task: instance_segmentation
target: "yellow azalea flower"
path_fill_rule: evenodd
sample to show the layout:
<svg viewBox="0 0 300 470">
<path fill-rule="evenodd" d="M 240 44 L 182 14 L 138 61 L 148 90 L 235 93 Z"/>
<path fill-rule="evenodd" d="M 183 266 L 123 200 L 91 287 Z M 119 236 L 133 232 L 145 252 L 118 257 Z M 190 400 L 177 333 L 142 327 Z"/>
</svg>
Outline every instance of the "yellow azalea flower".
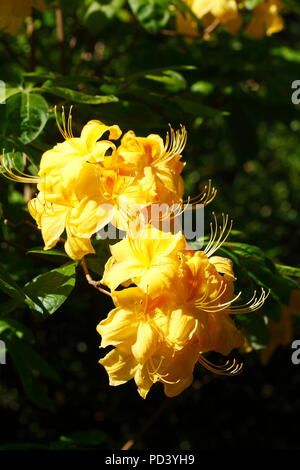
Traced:
<svg viewBox="0 0 300 470">
<path fill-rule="evenodd" d="M 180 174 L 185 164 L 180 161 L 182 151 L 186 143 L 186 131 L 184 127 L 175 133 L 171 127 L 165 144 L 161 137 L 153 133 L 147 137 L 137 137 L 133 131 L 127 132 L 123 137 L 120 145 L 118 149 L 118 154 L 121 158 L 127 167 L 127 171 L 133 176 L 139 180 L 143 188 L 144 195 L 146 200 L 151 203 L 163 203 L 172 204 L 180 201 L 183 194 L 183 181 Z"/>
<path fill-rule="evenodd" d="M 160 335 L 158 326 L 155 321 L 157 310 L 161 302 L 159 299 L 154 300 L 137 287 L 133 287 L 114 293 L 113 298 L 114 302 L 118 307 L 111 311 L 107 318 L 98 325 L 97 330 L 102 337 L 101 348 L 110 345 L 116 346 L 122 349 L 122 345 L 126 344 L 126 349 L 130 346 L 132 354 L 139 363 L 144 363 L 154 352 L 160 339 Z"/>
<path fill-rule="evenodd" d="M 182 233 L 173 234 L 169 232 L 163 232 L 150 225 L 144 225 L 135 233 L 133 237 L 128 233 L 126 238 L 119 242 L 110 246 L 112 256 L 107 262 L 101 282 L 113 290 L 125 282 L 130 281 L 135 283 L 145 291 L 151 294 L 160 292 L 167 287 L 170 287 L 172 280 L 179 266 L 178 251 L 185 248 L 186 242 Z"/>
<path fill-rule="evenodd" d="M 65 230 L 67 235 L 65 246 L 66 251 L 71 258 L 80 259 L 86 254 L 95 252 L 89 240 L 93 234 L 108 223 L 111 222 L 120 229 L 127 229 L 127 220 L 135 205 L 145 203 L 140 183 L 130 176 L 122 176 L 120 171 L 116 171 L 110 168 L 115 162 L 113 155 L 117 147 L 109 140 L 101 140 L 104 134 L 108 134 L 108 138 L 114 140 L 120 138 L 121 132 L 118 126 L 107 126 L 99 121 L 90 121 L 83 127 L 80 137 L 73 137 L 70 114 L 67 124 L 63 111 L 63 127 L 59 127 L 65 141 L 58 144 L 52 149 L 44 153 L 41 160 L 38 176 L 34 177 L 19 173 L 15 174 L 2 163 L 8 178 L 18 182 L 36 183 L 40 193 L 28 203 L 29 211 L 41 230 L 46 250 L 54 246 Z M 111 155 L 106 157 L 108 150 Z"/>
<path fill-rule="evenodd" d="M 259 4 L 253 11 L 253 15 L 250 22 L 247 27 L 246 32 L 252 36 L 259 38 L 264 37 L 265 35 L 269 36 L 273 34 L 281 31 L 284 27 L 284 21 L 282 17 L 279 13 L 283 7 L 282 1 L 278 0 L 268 0 L 264 2 Z"/>
<path fill-rule="evenodd" d="M 43 154 L 41 161 L 38 177 L 34 178 L 28 178 L 16 175 L 14 179 L 18 181 L 32 181 L 38 183 L 37 187 L 40 192 L 37 197 L 30 201 L 28 205 L 29 211 L 42 232 L 46 250 L 52 248 L 57 242 L 65 229 L 68 237 L 64 247 L 71 259 L 80 259 L 88 253 L 95 253 L 90 241 L 91 236 L 110 221 L 113 217 L 111 205 L 104 206 L 106 199 L 99 182 L 103 175 L 102 163 L 105 159 L 105 153 L 109 150 L 113 151 L 115 147 L 113 143 L 105 140 L 99 141 L 104 133 L 108 132 L 110 138 L 116 139 L 120 136 L 121 132 L 118 126 L 108 126 L 98 121 L 91 121 L 85 125 L 78 139 L 72 136 L 70 117 L 67 128 L 63 115 L 63 127 L 61 131 L 66 140 Z"/>
<path fill-rule="evenodd" d="M 18 31 L 21 25 L 24 18 L 31 15 L 31 11 L 33 7 L 40 9 L 44 8 L 44 0 L 2 0 L 1 4 L 0 15 L 0 30 L 3 30 L 11 35 L 15 35 Z"/>
<path fill-rule="evenodd" d="M 233 305 L 242 293 L 234 294 L 234 276 L 231 260 L 213 255 L 226 239 L 225 231 L 228 220 L 224 215 L 223 224 L 215 233 L 212 225 L 211 239 L 208 243 L 205 251 L 193 251 L 185 249 L 181 236 L 168 233 L 156 234 L 157 229 L 150 226 L 143 226 L 136 239 L 129 237 L 111 247 L 112 255 L 106 266 L 102 282 L 113 289 L 123 282 L 136 284 L 140 287 L 130 287 L 120 291 L 113 291 L 112 295 L 116 308 L 111 311 L 107 318 L 101 321 L 97 329 L 102 338 L 101 347 L 114 346 L 116 349 L 100 360 L 109 375 L 111 385 L 118 385 L 134 378 L 141 396 L 145 398 L 153 383 L 160 382 L 164 384 L 165 393 L 169 396 L 175 396 L 191 384 L 194 366 L 198 362 L 211 371 L 231 375 L 239 372 L 240 366 L 234 361 L 232 365 L 217 366 L 208 361 L 202 354 L 213 350 L 227 356 L 234 348 L 239 348 L 244 344 L 245 338 L 232 319 L 231 314 L 252 312 L 261 307 L 266 297 L 264 290 L 258 299 L 255 295 L 246 305 L 237 306 Z M 217 236 L 219 230 L 223 237 Z M 149 232 L 153 239 L 149 240 Z"/>
<path fill-rule="evenodd" d="M 197 340 L 199 344 L 199 348 L 201 352 L 213 350 L 224 355 L 228 355 L 232 349 L 239 347 L 243 344 L 244 338 L 240 331 L 236 328 L 235 324 L 230 315 L 236 313 L 236 308 L 231 306 L 238 297 L 234 295 L 233 282 L 234 276 L 232 270 L 232 263 L 228 260 L 220 261 L 220 257 L 213 257 L 209 259 L 205 252 L 199 251 L 195 252 L 183 252 L 181 255 L 181 263 L 180 272 L 178 278 L 174 280 L 174 288 L 176 292 L 176 302 L 177 310 L 181 307 L 181 323 L 185 316 L 189 321 L 186 325 L 185 336 L 193 335 Z M 224 264 L 226 264 L 227 277 L 218 272 L 218 266 L 221 271 Z M 180 331 L 180 327 L 176 325 L 173 329 L 176 338 L 176 331 Z M 168 341 L 174 342 L 174 340 L 169 333 Z M 194 323 L 189 320 L 192 316 Z M 189 323 L 189 329 L 186 327 Z M 216 264 L 212 263 L 216 260 Z"/>
<path fill-rule="evenodd" d="M 231 366 L 219 367 L 215 366 L 202 356 L 203 352 L 214 349 L 226 355 L 234 347 L 239 347 L 243 341 L 243 338 L 228 315 L 221 311 L 224 304 L 219 304 L 213 310 L 209 310 L 212 303 L 206 305 L 206 311 L 199 309 L 195 300 L 198 296 L 197 289 L 193 291 L 193 298 L 189 298 L 191 293 L 187 285 L 187 292 L 179 295 L 177 309 L 173 309 L 177 302 L 177 290 L 163 293 L 156 297 L 152 297 L 136 286 L 112 293 L 116 308 L 112 310 L 106 319 L 102 320 L 96 329 L 102 337 L 101 347 L 115 346 L 114 350 L 109 353 L 99 362 L 105 367 L 110 379 L 110 384 L 114 386 L 122 384 L 134 378 L 140 394 L 144 399 L 152 385 L 157 382 L 163 382 L 166 396 L 174 396 L 180 393 L 192 383 L 194 366 L 198 362 L 214 372 L 232 374 L 236 373 L 240 370 L 235 363 Z M 198 272 L 194 269 L 194 285 L 202 283 L 198 279 Z M 210 341 L 206 340 L 206 335 L 210 335 Z M 189 287 L 193 287 L 188 279 Z M 214 300 L 218 297 L 214 293 Z M 200 260 L 202 256 L 196 256 Z M 173 303 L 169 300 L 173 297 Z"/>
<path fill-rule="evenodd" d="M 243 24 L 242 12 L 246 11 L 245 6 L 242 0 L 184 0 L 188 5 L 196 16 L 201 20 L 205 29 L 203 35 L 205 39 L 209 39 L 212 33 L 218 25 L 222 25 L 234 36 L 241 28 Z M 267 0 L 257 5 L 254 9 L 251 20 L 246 29 L 247 33 L 257 38 L 268 36 L 280 31 L 284 28 L 284 21 L 281 15 L 279 14 L 283 7 L 281 0 Z M 191 15 L 178 14 L 176 20 L 177 31 L 181 34 L 189 36 L 199 36 L 196 22 Z"/>
<path fill-rule="evenodd" d="M 109 376 L 109 382 L 111 386 L 117 386 L 125 383 L 133 378 L 137 386 L 138 391 L 142 398 L 146 397 L 152 385 L 157 382 L 163 383 L 165 394 L 171 398 L 179 394 L 191 384 L 193 380 L 193 371 L 198 359 L 199 353 L 196 345 L 189 344 L 182 350 L 172 354 L 170 349 L 162 346 L 160 351 L 143 364 L 138 363 L 128 350 L 116 348 L 107 354 L 104 358 L 99 361 L 105 368 Z"/>
<path fill-rule="evenodd" d="M 209 13 L 224 22 L 230 20 L 234 19 L 237 14 L 238 10 L 237 0 L 194 0 L 192 6 L 193 11 L 200 19 Z"/>
<path fill-rule="evenodd" d="M 186 14 L 178 13 L 176 16 L 176 29 L 180 34 L 185 35 L 192 38 L 193 36 L 196 37 L 199 35 L 196 21 L 195 20 L 190 14 Z M 193 7 L 194 0 L 185 0 L 185 3 L 193 10 L 192 5 Z"/>
<path fill-rule="evenodd" d="M 62 126 L 58 123 L 59 128 L 65 140 L 44 153 L 41 159 L 38 176 L 29 176 L 18 171 L 14 173 L 7 167 L 2 159 L 2 173 L 14 181 L 19 182 L 36 183 L 39 194 L 28 203 L 29 211 L 41 230 L 46 250 L 53 247 L 65 231 L 67 235 L 66 250 L 69 256 L 74 259 L 80 259 L 86 254 L 94 252 L 90 240 L 92 235 L 109 223 L 122 230 L 128 231 L 131 224 L 141 213 L 156 202 L 167 204 L 176 205 L 178 211 L 182 206 L 183 181 L 180 174 L 184 164 L 179 160 L 186 141 L 186 132 L 184 128 L 176 132 L 171 129 L 165 144 L 158 135 L 151 135 L 145 138 L 138 137 L 131 131 L 125 134 L 118 149 L 111 140 L 116 140 L 122 135 L 118 125 L 108 126 L 99 121 L 90 121 L 83 127 L 80 137 L 74 137 L 72 131 L 72 117 L 70 112 L 67 121 L 63 110 L 62 119 Z M 217 191 L 209 185 L 198 201 L 207 204 L 214 196 Z M 108 139 L 102 139 L 105 133 Z"/>
<path fill-rule="evenodd" d="M 224 25 L 229 30 L 231 34 L 236 34 L 242 25 L 242 18 L 239 12 L 239 0 L 186 0 L 186 2 L 198 19 L 201 19 L 206 30 L 204 34 L 204 38 L 208 39 L 210 35 L 209 30 L 214 28 L 220 24 Z M 186 34 L 190 36 L 197 36 L 197 26 L 195 20 L 189 15 L 185 15 L 179 14 L 177 17 L 177 30 L 182 34 Z"/>
<path fill-rule="evenodd" d="M 165 343 L 163 333 L 169 318 L 161 312 L 161 307 L 166 307 L 163 296 L 153 300 L 150 296 L 138 288 L 129 288 L 114 294 L 113 298 L 117 308 L 111 311 L 107 318 L 98 325 L 97 330 L 102 337 L 101 347 L 112 345 L 117 347 L 99 361 L 105 368 L 109 376 L 110 384 L 114 386 L 124 383 L 133 378 L 137 385 L 140 394 L 144 399 L 152 385 L 156 382 L 162 382 L 165 387 L 165 393 L 169 396 L 175 396 L 191 384 L 193 376 L 193 370 L 199 356 L 199 349 L 197 344 L 185 344 L 180 351 L 174 351 Z"/>
<path fill-rule="evenodd" d="M 59 176 L 66 187 L 77 183 L 80 173 L 87 162 L 93 167 L 97 168 L 97 164 L 101 164 L 106 160 L 105 153 L 110 150 L 113 151 L 117 147 L 109 140 L 100 140 L 105 133 L 109 132 L 109 139 L 116 140 L 121 136 L 121 131 L 118 125 L 108 126 L 99 121 L 89 121 L 83 128 L 81 132 L 81 136 L 77 138 L 73 136 L 71 125 L 72 121 L 72 117 L 69 113 L 68 123 L 65 122 L 65 117 L 63 111 L 63 128 L 59 127 L 65 141 L 56 145 L 52 149 L 45 152 L 41 158 L 39 175 L 43 183 L 47 185 L 49 179 Z"/>
</svg>

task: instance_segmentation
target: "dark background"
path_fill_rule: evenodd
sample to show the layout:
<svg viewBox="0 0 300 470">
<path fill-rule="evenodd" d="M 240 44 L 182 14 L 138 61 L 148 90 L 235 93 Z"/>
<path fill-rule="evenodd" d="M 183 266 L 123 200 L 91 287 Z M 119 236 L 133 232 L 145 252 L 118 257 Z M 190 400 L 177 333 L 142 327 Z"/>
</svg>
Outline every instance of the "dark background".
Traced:
<svg viewBox="0 0 300 470">
<path fill-rule="evenodd" d="M 120 99 L 118 103 L 95 105 L 76 103 L 73 112 L 75 135 L 90 118 L 118 124 L 123 130 L 134 129 L 139 136 L 157 132 L 164 137 L 169 121 L 175 128 L 182 122 L 188 129 L 188 143 L 184 152 L 186 193 L 195 196 L 211 177 L 219 195 L 206 211 L 228 212 L 235 222 L 234 229 L 242 232 L 239 240 L 257 245 L 275 262 L 299 267 L 300 107 L 291 103 L 291 83 L 300 78 L 300 32 L 299 17 L 293 9 L 286 14 L 286 30 L 272 37 L 255 40 L 242 34 L 234 38 L 220 28 L 210 42 L 199 39 L 189 42 L 180 36 L 164 34 L 159 27 L 153 32 L 147 31 L 131 14 L 126 1 L 110 19 L 101 11 L 93 15 L 86 12 L 92 2 L 61 2 L 64 21 L 64 41 L 59 40 L 54 8 L 33 12 L 34 34 L 28 34 L 28 21 L 14 37 L 0 32 L 0 78 L 11 85 L 42 87 L 51 73 L 50 86 L 62 86 L 89 94 L 115 94 Z M 60 377 L 59 383 L 38 377 L 52 404 L 48 407 L 38 406 L 25 393 L 9 353 L 7 365 L 0 366 L 0 445 L 9 448 L 43 446 L 53 448 L 71 445 L 88 448 L 94 444 L 96 448 L 119 449 L 130 439 L 135 439 L 135 449 L 295 449 L 299 448 L 298 429 L 300 406 L 300 367 L 292 364 L 290 347 L 278 348 L 266 367 L 261 364 L 259 351 L 234 354 L 245 364 L 243 373 L 236 377 L 215 377 L 200 366 L 196 367 L 194 384 L 177 398 L 165 399 L 160 383 L 154 386 L 146 400 L 140 399 L 133 381 L 117 388 L 109 387 L 106 372 L 97 362 L 105 353 L 99 350 L 100 339 L 95 327 L 112 306 L 106 298 L 87 284 L 79 267 L 76 285 L 70 297 L 52 317 L 43 320 L 33 315 L 29 309 L 17 309 L 10 314 L 33 331 L 35 339 L 35 350 L 55 368 Z M 40 235 L 21 223 L 18 229 L 1 224 L 1 262 L 20 285 L 63 262 L 58 258 L 24 254 L 33 246 L 42 246 Z M 73 101 L 49 93 L 43 93 L 51 112 L 43 130 L 38 137 L 26 145 L 26 152 L 37 163 L 42 152 L 60 140 L 53 113 L 54 104 L 70 106 Z M 0 187 L 1 208 L 4 217 L 19 224 L 26 215 L 23 186 L 7 182 L 2 177 Z M 1 136 L 5 149 L 25 151 L 18 140 L 20 126 L 15 118 L 16 104 L 11 98 L 5 106 L 0 106 Z M 146 69 L 161 77 L 160 67 L 175 71 L 170 82 L 148 79 Z M 164 27 L 174 31 L 174 19 Z M 102 268 L 100 262 L 95 278 L 99 276 Z M 6 294 L 0 294 L 2 302 L 7 302 Z M 179 66 L 194 66 L 189 70 Z"/>
</svg>

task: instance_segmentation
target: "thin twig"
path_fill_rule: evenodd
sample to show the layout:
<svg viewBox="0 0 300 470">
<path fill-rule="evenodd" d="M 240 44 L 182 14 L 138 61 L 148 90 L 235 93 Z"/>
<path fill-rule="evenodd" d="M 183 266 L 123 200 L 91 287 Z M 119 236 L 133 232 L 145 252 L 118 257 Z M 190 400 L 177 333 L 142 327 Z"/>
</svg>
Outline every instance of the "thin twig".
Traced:
<svg viewBox="0 0 300 470">
<path fill-rule="evenodd" d="M 220 24 L 220 20 L 216 18 L 204 31 L 204 36 L 211 34 L 219 25 Z"/>
<path fill-rule="evenodd" d="M 210 34 L 219 26 L 220 22 L 220 20 L 216 18 L 214 21 L 201 32 L 194 31 L 190 33 L 186 32 L 182 32 L 174 30 L 162 29 L 160 31 L 161 34 L 174 37 L 175 36 L 181 36 L 189 38 L 202 38 Z"/>
<path fill-rule="evenodd" d="M 101 282 L 93 280 L 89 272 L 86 262 L 85 257 L 83 257 L 81 261 L 81 265 L 85 274 L 86 279 L 88 283 L 98 290 L 106 295 L 111 297 L 112 296 L 111 293 L 100 287 Z"/>
</svg>

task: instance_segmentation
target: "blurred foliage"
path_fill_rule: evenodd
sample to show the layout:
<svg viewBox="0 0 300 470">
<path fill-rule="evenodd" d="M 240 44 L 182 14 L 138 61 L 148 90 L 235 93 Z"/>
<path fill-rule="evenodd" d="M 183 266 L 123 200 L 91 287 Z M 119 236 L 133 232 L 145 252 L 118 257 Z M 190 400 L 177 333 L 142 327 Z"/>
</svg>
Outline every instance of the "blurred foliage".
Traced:
<svg viewBox="0 0 300 470">
<path fill-rule="evenodd" d="M 175 14 L 187 8 L 183 2 L 159 0 L 75 0 L 71 2 L 60 0 L 55 7 L 48 2 L 42 11 L 33 9 L 16 36 L 0 32 L 0 53 L 1 79 L 5 84 L 5 95 L 0 106 L 0 137 L 7 167 L 36 175 L 42 153 L 60 140 L 53 107 L 73 106 L 73 130 L 75 136 L 89 119 L 99 119 L 108 124 L 117 123 L 124 132 L 130 129 L 143 136 L 152 133 L 165 134 L 169 121 L 175 128 L 183 123 L 188 131 L 188 142 L 184 154 L 187 163 L 184 172 L 187 195 L 195 196 L 211 178 L 219 194 L 212 204 L 214 212 L 227 212 L 234 220 L 235 231 L 218 252 L 233 260 L 240 284 L 247 296 L 260 287 L 270 290 L 270 295 L 261 312 L 236 320 L 246 332 L 254 350 L 265 348 L 270 339 L 266 319 L 280 320 L 282 304 L 288 305 L 292 289 L 297 289 L 300 272 L 298 249 L 300 192 L 300 110 L 291 100 L 293 81 L 300 77 L 300 34 L 298 2 L 286 1 L 286 29 L 281 33 L 258 41 L 243 33 L 233 37 L 221 28 L 207 41 L 200 37 L 191 40 L 175 32 Z M 8 347 L 8 366 L 0 369 L 0 405 L 8 419 L 19 411 L 21 419 L 13 418 L 17 431 L 10 429 L 1 438 L 8 448 L 73 448 L 90 446 L 119 447 L 143 422 L 139 419 L 130 421 L 128 412 L 117 414 L 121 409 L 119 393 L 125 395 L 127 404 L 138 403 L 139 398 L 132 398 L 131 384 L 124 386 L 122 391 L 109 391 L 105 373 L 97 364 L 99 339 L 95 331 L 96 324 L 109 311 L 110 302 L 87 285 L 81 269 L 68 261 L 59 246 L 47 252 L 42 251 L 40 234 L 30 226 L 26 203 L 36 190 L 28 184 L 24 186 L 1 178 L 0 195 L 0 335 Z M 107 242 L 94 239 L 96 254 L 88 257 L 88 268 L 99 277 L 108 253 Z M 196 396 L 203 383 L 212 380 L 206 371 L 197 377 L 194 388 L 186 392 L 197 403 Z M 162 399 L 155 391 L 149 405 L 149 416 Z M 188 449 L 192 443 L 180 433 L 181 449 Z M 232 387 L 224 381 L 233 380 L 243 388 L 242 379 L 222 379 L 220 386 Z M 251 353 L 247 369 L 260 367 Z M 184 408 L 185 395 L 174 400 L 180 409 Z M 80 427 L 89 433 L 69 434 Z M 177 415 L 174 411 L 171 415 L 175 425 Z"/>
</svg>

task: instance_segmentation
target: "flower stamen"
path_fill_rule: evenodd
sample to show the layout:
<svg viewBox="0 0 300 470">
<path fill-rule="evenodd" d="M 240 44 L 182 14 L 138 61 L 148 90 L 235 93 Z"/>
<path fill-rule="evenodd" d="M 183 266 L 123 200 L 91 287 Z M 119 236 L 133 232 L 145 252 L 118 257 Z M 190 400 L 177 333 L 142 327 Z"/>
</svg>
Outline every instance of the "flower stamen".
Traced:
<svg viewBox="0 0 300 470">
<path fill-rule="evenodd" d="M 200 364 L 208 370 L 216 374 L 221 375 L 235 375 L 239 374 L 242 370 L 243 366 L 243 363 L 238 363 L 236 359 L 235 358 L 231 364 L 229 360 L 223 365 L 218 365 L 214 364 L 206 358 L 204 357 L 202 353 L 199 356 L 198 361 Z"/>
</svg>

